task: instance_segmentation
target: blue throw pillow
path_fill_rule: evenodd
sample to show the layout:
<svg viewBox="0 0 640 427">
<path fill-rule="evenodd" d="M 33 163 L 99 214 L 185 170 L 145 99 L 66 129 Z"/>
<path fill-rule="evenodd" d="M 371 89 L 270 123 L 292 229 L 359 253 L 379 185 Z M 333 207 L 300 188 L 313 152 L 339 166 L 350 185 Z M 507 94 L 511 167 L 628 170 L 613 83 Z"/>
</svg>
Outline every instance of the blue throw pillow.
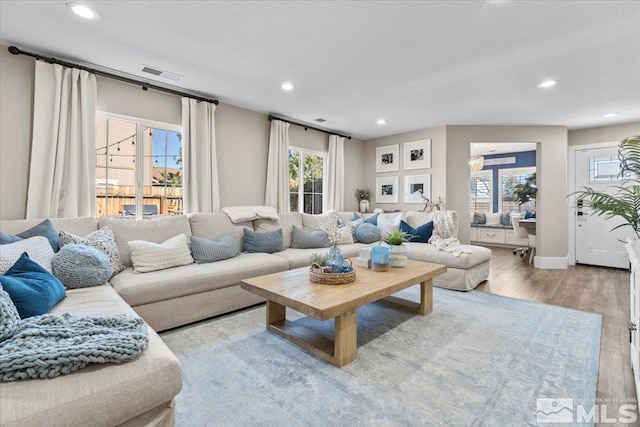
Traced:
<svg viewBox="0 0 640 427">
<path fill-rule="evenodd" d="M 355 221 L 360 219 L 363 218 L 355 213 L 353 213 L 352 220 L 353 221 Z"/>
<path fill-rule="evenodd" d="M 377 226 L 377 222 L 379 214 L 380 213 L 377 213 L 375 214 L 363 221 L 365 223 L 375 225 Z"/>
<path fill-rule="evenodd" d="M 526 211 L 525 214 L 524 219 L 536 218 L 536 213 L 534 212 Z"/>
<path fill-rule="evenodd" d="M 486 224 L 486 216 L 484 212 L 474 212 L 474 214 L 472 222 L 474 224 Z"/>
<path fill-rule="evenodd" d="M 107 282 L 113 273 L 111 262 L 107 255 L 100 250 L 91 246 L 80 244 L 67 244 L 60 249 L 54 256 L 52 260 L 52 269 L 55 276 L 62 282 L 65 287 L 70 289 L 90 287 L 101 285 Z"/>
<path fill-rule="evenodd" d="M 329 247 L 330 243 L 327 232 L 323 230 L 311 231 L 307 231 L 300 228 L 293 224 L 292 233 L 292 240 L 291 247 L 299 249 L 320 248 Z"/>
<path fill-rule="evenodd" d="M 376 242 L 381 239 L 381 231 L 376 225 L 368 223 L 363 223 L 357 227 L 356 232 L 356 237 L 358 242 L 370 244 Z"/>
<path fill-rule="evenodd" d="M 427 243 L 431 237 L 433 233 L 433 221 L 430 221 L 416 228 L 415 229 L 408 224 L 405 221 L 401 221 L 400 225 L 399 230 L 406 233 L 410 235 L 409 240 L 411 241 L 409 242 Z"/>
<path fill-rule="evenodd" d="M 501 217 L 501 225 L 502 225 L 506 227 L 512 226 L 511 217 L 510 213 L 503 213 Z"/>
<path fill-rule="evenodd" d="M 237 239 L 235 233 L 231 233 L 214 240 L 211 240 L 195 236 L 191 236 L 191 249 L 194 260 L 198 264 L 214 262 L 235 257 L 239 254 L 240 250 L 239 244 Z"/>
<path fill-rule="evenodd" d="M 56 252 L 60 249 L 59 242 L 58 232 L 50 220 L 47 219 L 30 229 L 13 236 L 0 231 L 0 244 L 5 244 L 12 243 L 32 237 L 37 236 L 42 236 L 46 237 L 51 245 L 54 252 Z"/>
<path fill-rule="evenodd" d="M 282 251 L 284 250 L 282 229 L 280 229 L 266 233 L 259 233 L 244 227 L 244 247 L 246 252 L 253 253 L 272 253 Z"/>
<path fill-rule="evenodd" d="M 4 289 L 9 295 L 17 309 L 19 314 L 22 319 L 48 313 L 51 308 L 66 296 L 64 287 L 60 281 L 54 276 L 35 262 L 31 260 L 25 252 L 5 274 L 0 276 L 0 283 Z"/>
</svg>

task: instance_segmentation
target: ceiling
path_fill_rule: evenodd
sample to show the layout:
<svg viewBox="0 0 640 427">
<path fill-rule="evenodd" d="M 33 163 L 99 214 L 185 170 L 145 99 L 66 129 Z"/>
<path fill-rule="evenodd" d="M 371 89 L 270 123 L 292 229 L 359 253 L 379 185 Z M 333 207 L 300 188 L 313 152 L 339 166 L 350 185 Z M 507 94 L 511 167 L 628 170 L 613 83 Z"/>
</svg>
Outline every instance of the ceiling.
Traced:
<svg viewBox="0 0 640 427">
<path fill-rule="evenodd" d="M 102 15 L 99 21 L 86 21 L 70 13 L 63 1 L 1 1 L 0 6 L 0 43 L 68 60 L 80 61 L 154 80 L 139 70 L 143 64 L 183 76 L 179 82 L 156 79 L 231 104 L 266 113 L 274 113 L 314 124 L 317 117 L 328 120 L 322 126 L 365 139 L 448 124 L 491 125 L 559 125 L 574 129 L 639 121 L 640 113 L 640 1 L 436 1 L 414 2 L 386 1 L 369 2 L 353 1 L 86 1 Z M 547 78 L 560 81 L 557 86 L 542 90 L 536 85 Z M 295 90 L 286 93 L 280 87 L 285 80 L 295 84 Z M 612 119 L 602 117 L 611 112 L 621 113 Z M 379 118 L 387 119 L 386 125 L 375 124 Z"/>
</svg>

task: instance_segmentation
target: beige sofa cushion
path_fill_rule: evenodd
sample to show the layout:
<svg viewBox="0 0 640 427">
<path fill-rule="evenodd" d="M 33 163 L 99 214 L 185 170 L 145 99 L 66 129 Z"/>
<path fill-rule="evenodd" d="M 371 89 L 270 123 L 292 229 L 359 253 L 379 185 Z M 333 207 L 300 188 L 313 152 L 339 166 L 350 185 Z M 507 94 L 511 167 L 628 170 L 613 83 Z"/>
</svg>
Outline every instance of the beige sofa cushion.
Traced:
<svg viewBox="0 0 640 427">
<path fill-rule="evenodd" d="M 78 218 L 51 218 L 50 220 L 58 232 L 64 231 L 83 236 L 97 230 L 98 221 L 93 217 L 80 217 Z M 0 221 L 0 230 L 10 235 L 14 235 L 29 229 L 41 223 L 45 219 L 27 219 L 25 220 L 20 220 Z"/>
<path fill-rule="evenodd" d="M 282 259 L 269 254 L 259 253 L 246 253 L 233 258 L 206 264 L 194 264 L 153 272 L 137 274 L 130 268 L 113 277 L 110 282 L 126 302 L 133 306 L 137 306 L 203 292 L 239 284 L 241 280 L 253 277 L 288 270 L 288 263 Z"/>
<path fill-rule="evenodd" d="M 264 233 L 274 231 L 280 228 L 283 230 L 283 242 L 285 248 L 290 248 L 291 244 L 292 230 L 294 225 L 299 228 L 303 228 L 302 219 L 302 214 L 297 212 L 291 212 L 279 214 L 280 218 L 279 220 L 264 219 L 258 219 L 253 221 L 254 230 L 259 233 Z"/>
<path fill-rule="evenodd" d="M 235 233 L 237 240 L 240 247 L 240 251 L 244 251 L 243 236 L 243 228 L 248 228 L 253 230 L 253 225 L 251 221 L 233 224 L 227 214 L 221 213 L 196 213 L 187 215 L 193 235 L 212 240 L 216 239 L 230 233 Z"/>
<path fill-rule="evenodd" d="M 293 269 L 308 266 L 310 265 L 309 258 L 313 253 L 326 254 L 329 248 L 296 249 L 290 248 L 282 252 L 274 253 L 273 255 L 285 259 L 289 265 L 288 269 Z M 338 246 L 342 251 L 345 258 L 351 258 L 358 257 L 360 249 L 369 247 L 369 245 L 358 243 L 351 243 L 353 244 L 340 245 Z"/>
<path fill-rule="evenodd" d="M 339 214 L 335 211 L 331 211 L 321 214 L 313 214 L 301 213 L 303 229 L 310 231 L 314 231 L 320 229 L 325 229 L 325 224 L 329 222 L 333 222 L 337 225 Z"/>
<path fill-rule="evenodd" d="M 122 264 L 127 267 L 131 267 L 132 263 L 128 241 L 141 240 L 156 243 L 161 243 L 171 238 L 180 234 L 185 234 L 188 238 L 192 235 L 188 218 L 183 215 L 173 215 L 171 216 L 159 216 L 147 219 L 137 220 L 125 217 L 101 217 L 99 220 L 100 227 L 110 224 L 112 228 L 119 251 Z"/>
<path fill-rule="evenodd" d="M 115 426 L 170 401 L 182 389 L 182 372 L 178 360 L 154 331 L 149 328 L 149 346 L 135 361 L 119 364 L 93 364 L 76 372 L 53 379 L 34 379 L 0 383 L 0 396 L 2 400 L 2 412 L 0 419 L 2 425 L 36 426 L 41 425 L 54 426 Z M 68 290 L 67 297 L 51 311 L 56 314 L 67 313 L 79 316 L 100 316 L 118 314 L 138 315 L 117 294 L 109 285 L 105 284 L 97 287 Z"/>
<path fill-rule="evenodd" d="M 432 244 L 407 242 L 406 245 L 406 255 L 409 259 L 428 262 L 445 265 L 448 267 L 460 269 L 468 269 L 491 259 L 492 253 L 490 249 L 480 246 L 464 245 L 465 249 L 473 252 L 469 254 L 464 253 L 457 257 L 452 253 L 440 251 Z"/>
</svg>

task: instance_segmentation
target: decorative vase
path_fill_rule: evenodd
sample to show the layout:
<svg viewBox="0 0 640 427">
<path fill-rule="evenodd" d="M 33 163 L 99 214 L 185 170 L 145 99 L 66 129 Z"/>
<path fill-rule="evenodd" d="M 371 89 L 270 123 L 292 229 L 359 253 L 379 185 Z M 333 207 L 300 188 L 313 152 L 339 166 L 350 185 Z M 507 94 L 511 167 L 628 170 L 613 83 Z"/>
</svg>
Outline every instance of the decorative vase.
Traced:
<svg viewBox="0 0 640 427">
<path fill-rule="evenodd" d="M 360 201 L 359 205 L 360 213 L 365 213 L 368 211 L 369 207 L 369 201 L 365 199 L 364 199 Z"/>
<path fill-rule="evenodd" d="M 334 244 L 329 249 L 327 253 L 326 265 L 329 273 L 343 273 L 346 265 L 343 254 L 341 250 L 338 246 Z"/>
<path fill-rule="evenodd" d="M 389 263 L 390 254 L 389 247 L 385 246 L 373 246 L 372 249 L 371 270 L 375 271 L 387 271 Z"/>
<path fill-rule="evenodd" d="M 407 267 L 407 257 L 405 256 L 406 250 L 406 246 L 403 244 L 399 245 L 391 245 L 390 250 L 389 263 L 391 267 L 398 268 L 402 268 Z"/>
</svg>

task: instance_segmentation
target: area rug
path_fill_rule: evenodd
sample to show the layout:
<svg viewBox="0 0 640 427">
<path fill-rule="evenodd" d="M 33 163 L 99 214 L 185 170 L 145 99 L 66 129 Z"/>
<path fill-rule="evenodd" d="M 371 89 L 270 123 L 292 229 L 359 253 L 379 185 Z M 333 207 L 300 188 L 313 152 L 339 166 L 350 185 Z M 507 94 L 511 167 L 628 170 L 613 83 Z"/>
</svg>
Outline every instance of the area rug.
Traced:
<svg viewBox="0 0 640 427">
<path fill-rule="evenodd" d="M 180 359 L 184 372 L 184 386 L 177 398 L 177 426 L 321 426 L 338 425 L 361 426 L 511 426 L 538 425 L 536 398 L 565 398 L 594 399 L 596 395 L 601 321 L 600 315 L 472 291 L 465 293 L 435 288 L 434 293 L 434 313 L 424 317 L 407 313 L 378 303 L 370 304 L 358 310 L 358 347 L 356 360 L 340 369 L 315 357 L 284 339 L 264 329 L 265 305 L 162 333 L 162 338 Z M 321 322 L 299 316 L 297 321 L 322 330 L 332 338 L 333 321 Z M 419 288 L 413 287 L 402 292 L 404 297 L 418 302 Z"/>
</svg>

